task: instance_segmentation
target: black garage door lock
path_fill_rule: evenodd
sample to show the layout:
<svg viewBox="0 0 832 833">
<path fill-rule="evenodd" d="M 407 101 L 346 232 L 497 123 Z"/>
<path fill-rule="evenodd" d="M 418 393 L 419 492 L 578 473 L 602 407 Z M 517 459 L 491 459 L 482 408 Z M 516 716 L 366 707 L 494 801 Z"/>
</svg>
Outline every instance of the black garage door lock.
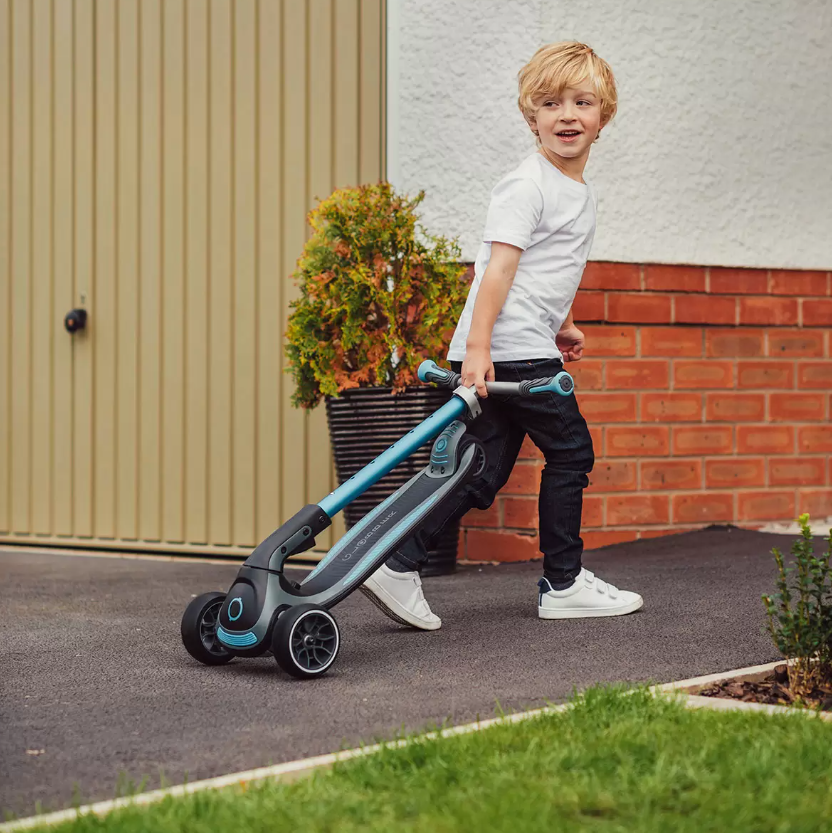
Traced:
<svg viewBox="0 0 832 833">
<path fill-rule="evenodd" d="M 81 308 L 77 308 L 72 310 L 65 316 L 64 325 L 67 331 L 72 333 L 85 328 L 87 319 L 87 311 Z"/>
</svg>

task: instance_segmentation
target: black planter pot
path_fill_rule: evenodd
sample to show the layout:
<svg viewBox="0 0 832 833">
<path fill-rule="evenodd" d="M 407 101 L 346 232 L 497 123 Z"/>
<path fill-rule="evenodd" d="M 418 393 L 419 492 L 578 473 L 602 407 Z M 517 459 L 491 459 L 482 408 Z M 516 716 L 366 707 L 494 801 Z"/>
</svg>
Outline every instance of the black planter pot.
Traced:
<svg viewBox="0 0 832 833">
<path fill-rule="evenodd" d="M 326 407 L 329 430 L 338 480 L 343 483 L 404 435 L 448 401 L 452 395 L 450 391 L 426 386 L 409 388 L 394 397 L 389 387 L 358 388 L 346 391 L 336 398 L 327 398 Z M 350 528 L 371 510 L 428 464 L 431 446 L 429 442 L 344 509 L 346 527 Z M 436 541 L 421 572 L 423 576 L 448 574 L 455 571 L 459 529 L 457 522 L 449 526 Z"/>
</svg>

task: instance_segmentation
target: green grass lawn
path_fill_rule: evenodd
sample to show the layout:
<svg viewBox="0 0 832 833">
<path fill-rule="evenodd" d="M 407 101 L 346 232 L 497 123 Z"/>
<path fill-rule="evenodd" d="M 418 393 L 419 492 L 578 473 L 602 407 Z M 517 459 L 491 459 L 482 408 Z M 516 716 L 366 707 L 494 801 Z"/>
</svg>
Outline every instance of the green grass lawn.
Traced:
<svg viewBox="0 0 832 833">
<path fill-rule="evenodd" d="M 782 717 L 753 713 L 693 711 L 667 698 L 654 698 L 643 689 L 627 695 L 619 688 L 598 688 L 577 699 L 573 709 L 472 734 L 419 743 L 343 763 L 312 778 L 286 784 L 262 782 L 243 790 L 207 791 L 145 807 L 121 809 L 102 819 L 87 817 L 51 830 L 162 831 L 294 831 L 513 831 L 637 831 L 641 833 L 677 831 L 734 833 L 832 830 L 832 725 L 807 715 Z"/>
</svg>

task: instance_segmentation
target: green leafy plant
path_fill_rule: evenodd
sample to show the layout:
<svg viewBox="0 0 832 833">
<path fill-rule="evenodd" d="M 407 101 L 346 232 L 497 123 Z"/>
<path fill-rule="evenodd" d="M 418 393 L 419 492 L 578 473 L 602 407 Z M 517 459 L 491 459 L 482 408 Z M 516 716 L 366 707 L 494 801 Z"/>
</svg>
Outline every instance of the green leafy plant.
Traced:
<svg viewBox="0 0 832 833">
<path fill-rule="evenodd" d="M 427 234 L 419 224 L 415 210 L 425 197 L 422 191 L 413 199 L 395 193 L 389 182 L 337 190 L 310 212 L 308 219 L 312 230 L 294 274 L 301 295 L 292 303 L 287 332 L 287 358 L 295 383 L 294 406 L 313 408 L 324 398 L 354 387 L 391 386 L 395 393 L 417 382 L 416 372 L 421 361 L 442 354 L 468 294 L 457 241 Z"/>
<path fill-rule="evenodd" d="M 773 597 L 764 594 L 763 601 L 767 613 L 769 630 L 776 646 L 788 660 L 789 686 L 792 693 L 800 698 L 810 695 L 815 688 L 832 681 L 832 551 L 832 529 L 827 540 L 828 550 L 819 556 L 814 555 L 808 514 L 802 514 L 798 519 L 802 535 L 791 547 L 795 568 L 786 568 L 782 554 L 776 547 L 772 551 L 778 567 L 777 592 Z"/>
</svg>

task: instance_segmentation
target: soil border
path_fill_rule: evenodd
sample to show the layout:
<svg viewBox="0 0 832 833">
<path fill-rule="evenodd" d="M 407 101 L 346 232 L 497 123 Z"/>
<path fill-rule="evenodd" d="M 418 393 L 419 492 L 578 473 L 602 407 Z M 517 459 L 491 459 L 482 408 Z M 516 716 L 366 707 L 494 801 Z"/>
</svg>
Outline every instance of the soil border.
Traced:
<svg viewBox="0 0 832 833">
<path fill-rule="evenodd" d="M 791 706 L 750 702 L 718 697 L 704 696 L 698 694 L 702 689 L 714 683 L 730 681 L 743 682 L 758 682 L 764 680 L 775 667 L 785 664 L 786 659 L 780 659 L 770 663 L 711 674 L 651 687 L 650 691 L 661 692 L 678 692 L 684 695 L 687 703 L 691 708 L 709 708 L 713 710 L 725 710 L 754 711 L 771 714 L 797 714 L 813 716 L 832 722 L 832 712 L 817 712 L 809 709 Z"/>
</svg>

